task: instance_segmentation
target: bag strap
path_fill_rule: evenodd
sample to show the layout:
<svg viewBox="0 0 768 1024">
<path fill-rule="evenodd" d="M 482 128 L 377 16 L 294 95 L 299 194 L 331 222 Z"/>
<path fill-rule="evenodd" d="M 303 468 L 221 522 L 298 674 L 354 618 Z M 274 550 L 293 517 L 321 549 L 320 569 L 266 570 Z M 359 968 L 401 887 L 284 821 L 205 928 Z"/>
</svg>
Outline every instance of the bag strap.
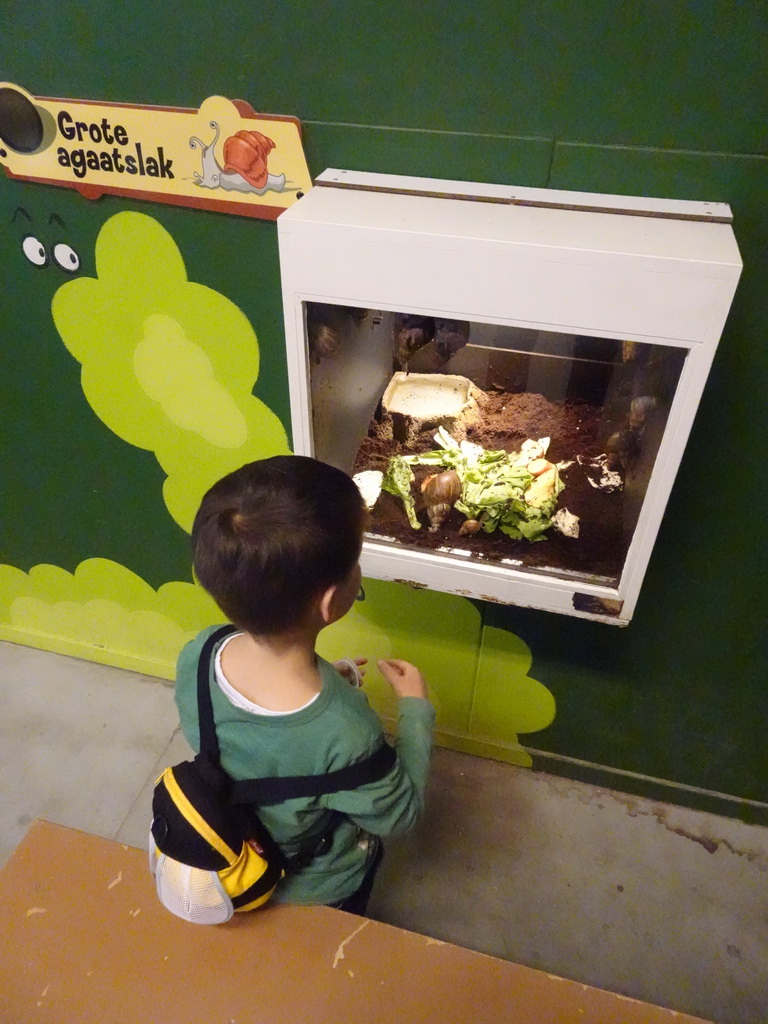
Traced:
<svg viewBox="0 0 768 1024">
<path fill-rule="evenodd" d="M 210 680 L 210 667 L 214 648 L 219 642 L 238 630 L 234 625 L 225 625 L 214 631 L 205 641 L 198 660 L 197 681 L 198 714 L 200 741 L 200 754 L 217 767 L 220 763 L 220 750 L 214 720 Z"/>
<path fill-rule="evenodd" d="M 358 788 L 382 778 L 390 772 L 396 763 L 396 751 L 387 743 L 383 741 L 376 751 L 362 760 L 330 772 L 316 775 L 277 777 L 235 781 L 232 786 L 230 801 L 234 803 L 254 803 L 262 806 L 279 803 L 293 798 L 324 795 Z"/>
<path fill-rule="evenodd" d="M 265 805 L 277 804 L 293 798 L 324 795 L 358 788 L 382 778 L 391 771 L 396 762 L 396 751 L 383 739 L 381 745 L 370 755 L 357 762 L 327 773 L 316 775 L 277 777 L 232 781 L 229 799 L 230 803 Z M 198 660 L 197 688 L 200 743 L 200 755 L 216 766 L 220 766 L 220 748 L 216 732 L 211 692 L 210 667 L 214 649 L 221 640 L 239 630 L 231 624 L 216 629 L 205 641 Z"/>
</svg>

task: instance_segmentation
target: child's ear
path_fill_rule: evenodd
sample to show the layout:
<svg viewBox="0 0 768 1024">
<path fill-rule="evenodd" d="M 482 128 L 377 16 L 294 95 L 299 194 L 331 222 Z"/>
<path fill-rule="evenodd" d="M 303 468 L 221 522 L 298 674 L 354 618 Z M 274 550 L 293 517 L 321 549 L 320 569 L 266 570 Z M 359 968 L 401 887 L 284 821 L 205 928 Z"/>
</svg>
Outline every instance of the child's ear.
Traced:
<svg viewBox="0 0 768 1024">
<path fill-rule="evenodd" d="M 332 585 L 323 593 L 320 600 L 319 609 L 322 620 L 326 626 L 337 620 L 338 616 L 337 611 L 337 604 L 336 600 L 338 588 L 336 585 Z"/>
</svg>

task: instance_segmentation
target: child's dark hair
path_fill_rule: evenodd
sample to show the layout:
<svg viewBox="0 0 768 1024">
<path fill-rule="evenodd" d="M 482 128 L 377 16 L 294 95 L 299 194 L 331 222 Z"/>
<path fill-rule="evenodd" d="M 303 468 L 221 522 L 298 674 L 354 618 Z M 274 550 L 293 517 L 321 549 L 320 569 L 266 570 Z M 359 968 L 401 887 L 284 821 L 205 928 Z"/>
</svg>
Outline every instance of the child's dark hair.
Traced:
<svg viewBox="0 0 768 1024">
<path fill-rule="evenodd" d="M 205 494 L 192 529 L 195 571 L 200 582 L 232 622 L 255 635 L 273 635 L 290 630 L 303 620 L 313 601 L 329 587 L 343 582 L 359 559 L 367 512 L 358 488 L 347 474 L 325 463 L 303 456 L 278 456 L 248 464 L 224 477 Z"/>
</svg>

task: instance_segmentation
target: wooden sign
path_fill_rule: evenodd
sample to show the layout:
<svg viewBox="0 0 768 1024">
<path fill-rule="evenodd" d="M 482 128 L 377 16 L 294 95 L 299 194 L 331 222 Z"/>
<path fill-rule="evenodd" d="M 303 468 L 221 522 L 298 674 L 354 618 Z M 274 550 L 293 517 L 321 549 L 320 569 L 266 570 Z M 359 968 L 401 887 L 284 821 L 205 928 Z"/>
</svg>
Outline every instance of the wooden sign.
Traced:
<svg viewBox="0 0 768 1024">
<path fill-rule="evenodd" d="M 274 220 L 312 186 L 301 142 L 301 125 L 297 118 L 256 113 L 247 102 L 216 96 L 206 99 L 199 110 L 35 97 L 16 85 L 0 82 L 0 162 L 9 177 L 74 188 L 91 200 L 107 193 L 177 205 Z"/>
</svg>

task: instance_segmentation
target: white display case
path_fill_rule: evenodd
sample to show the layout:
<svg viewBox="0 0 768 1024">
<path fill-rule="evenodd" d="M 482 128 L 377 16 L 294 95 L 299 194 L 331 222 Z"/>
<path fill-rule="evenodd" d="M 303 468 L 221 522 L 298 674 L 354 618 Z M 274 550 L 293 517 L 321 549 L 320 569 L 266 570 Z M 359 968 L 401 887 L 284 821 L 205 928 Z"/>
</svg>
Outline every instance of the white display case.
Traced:
<svg viewBox="0 0 768 1024">
<path fill-rule="evenodd" d="M 741 271 L 741 262 L 727 205 L 555 191 L 330 170 L 278 222 L 294 451 L 330 462 L 374 486 L 384 472 L 386 489 L 373 506 L 362 558 L 364 575 L 479 598 L 622 624 L 630 622 L 658 530 Z"/>
</svg>

